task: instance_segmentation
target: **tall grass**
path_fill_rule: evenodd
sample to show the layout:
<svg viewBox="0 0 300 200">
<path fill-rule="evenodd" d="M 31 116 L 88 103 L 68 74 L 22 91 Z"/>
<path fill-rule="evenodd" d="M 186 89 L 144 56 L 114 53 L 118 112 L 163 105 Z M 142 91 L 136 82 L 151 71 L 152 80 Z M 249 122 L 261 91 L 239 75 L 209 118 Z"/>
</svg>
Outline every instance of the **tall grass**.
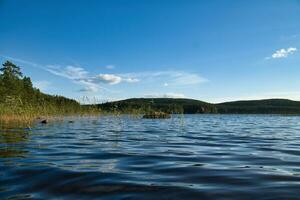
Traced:
<svg viewBox="0 0 300 200">
<path fill-rule="evenodd" d="M 92 116 L 100 114 L 100 110 L 96 106 L 90 105 L 92 106 L 72 105 L 56 105 L 49 103 L 43 102 L 39 102 L 39 105 L 34 105 L 23 103 L 21 98 L 8 98 L 5 102 L 0 104 L 0 127 L 12 125 L 15 126 L 22 126 L 29 127 L 37 120 L 55 118 L 63 117 L 68 116 Z"/>
</svg>

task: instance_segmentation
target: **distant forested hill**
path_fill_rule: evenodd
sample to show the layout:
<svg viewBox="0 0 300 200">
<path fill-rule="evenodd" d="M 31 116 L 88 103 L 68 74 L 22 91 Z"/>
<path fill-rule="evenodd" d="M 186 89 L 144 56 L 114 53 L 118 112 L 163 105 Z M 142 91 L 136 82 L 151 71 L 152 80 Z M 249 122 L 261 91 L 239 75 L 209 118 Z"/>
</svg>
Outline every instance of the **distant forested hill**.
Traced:
<svg viewBox="0 0 300 200">
<path fill-rule="evenodd" d="M 6 61 L 0 69 L 0 115 L 7 114 L 13 114 L 17 115 L 22 114 L 38 115 L 43 114 L 69 114 L 94 110 L 98 112 L 99 108 L 102 112 L 111 113 L 144 113 L 154 111 L 162 111 L 168 113 L 181 113 L 185 114 L 208 113 L 233 114 L 300 114 L 300 102 L 284 99 L 272 99 L 260 100 L 242 101 L 228 102 L 217 104 L 213 104 L 197 100 L 180 98 L 176 99 L 172 98 L 135 98 L 118 101 L 99 104 L 95 106 L 91 105 L 82 106 L 76 101 L 62 96 L 50 95 L 42 93 L 39 89 L 33 87 L 30 77 L 23 76 L 19 67 L 12 63 L 13 62 Z"/>
<path fill-rule="evenodd" d="M 100 104 L 98 106 L 102 111 L 109 112 L 113 112 L 130 113 L 134 112 L 139 113 L 144 113 L 150 111 L 161 111 L 169 113 L 182 113 L 186 114 L 207 113 L 232 114 L 300 114 L 300 102 L 283 99 L 271 99 L 261 100 L 241 101 L 229 102 L 217 104 L 212 104 L 205 102 L 196 100 L 188 99 L 159 98 L 133 98 L 119 101 L 111 102 Z"/>
<path fill-rule="evenodd" d="M 111 102 L 100 104 L 98 106 L 102 111 L 109 112 L 116 112 L 114 111 L 125 113 L 143 113 L 151 111 L 161 111 L 169 113 L 187 113 L 191 114 L 200 113 L 217 113 L 216 106 L 211 104 L 201 101 L 191 99 L 187 99 L 161 98 L 133 98 L 131 99 L 123 100 L 119 101 Z"/>
<path fill-rule="evenodd" d="M 219 113 L 241 114 L 300 114 L 300 102 L 298 101 L 294 101 L 286 99 L 267 99 L 263 100 L 259 100 L 241 101 L 228 102 L 217 104 L 216 105 L 217 108 Z"/>
</svg>

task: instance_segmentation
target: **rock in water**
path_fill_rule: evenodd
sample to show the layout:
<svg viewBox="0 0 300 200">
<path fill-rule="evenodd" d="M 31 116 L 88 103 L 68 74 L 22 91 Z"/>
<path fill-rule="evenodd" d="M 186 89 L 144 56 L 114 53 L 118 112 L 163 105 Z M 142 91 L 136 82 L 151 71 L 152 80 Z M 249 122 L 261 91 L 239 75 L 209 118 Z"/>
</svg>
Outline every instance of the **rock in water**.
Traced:
<svg viewBox="0 0 300 200">
<path fill-rule="evenodd" d="M 161 112 L 152 112 L 147 114 L 146 114 L 142 117 L 145 119 L 166 119 L 171 118 L 171 115 L 167 113 Z"/>
<path fill-rule="evenodd" d="M 46 124 L 48 123 L 48 120 L 46 119 L 43 120 L 39 123 Z"/>
</svg>

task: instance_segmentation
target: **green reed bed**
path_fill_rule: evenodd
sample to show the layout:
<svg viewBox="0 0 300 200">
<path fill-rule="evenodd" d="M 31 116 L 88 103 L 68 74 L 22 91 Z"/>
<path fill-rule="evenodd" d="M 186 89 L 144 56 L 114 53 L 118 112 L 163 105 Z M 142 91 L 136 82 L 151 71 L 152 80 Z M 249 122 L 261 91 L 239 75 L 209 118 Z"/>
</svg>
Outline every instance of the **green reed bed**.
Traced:
<svg viewBox="0 0 300 200">
<path fill-rule="evenodd" d="M 45 106 L 37 105 L 23 105 L 13 104 L 15 105 L 0 104 L 0 126 L 6 126 L 10 125 L 15 126 L 31 127 L 32 123 L 45 119 L 50 120 L 55 120 L 70 116 L 95 116 L 100 114 L 100 110 L 92 106 L 88 107 L 80 106 L 71 106 L 43 105 Z"/>
</svg>

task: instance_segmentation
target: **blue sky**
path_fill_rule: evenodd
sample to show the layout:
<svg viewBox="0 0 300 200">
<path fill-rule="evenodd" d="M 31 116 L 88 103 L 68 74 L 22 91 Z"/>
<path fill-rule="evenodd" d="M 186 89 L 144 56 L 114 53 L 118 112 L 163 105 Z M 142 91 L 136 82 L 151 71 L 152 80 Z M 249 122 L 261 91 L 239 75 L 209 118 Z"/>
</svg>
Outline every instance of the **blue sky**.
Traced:
<svg viewBox="0 0 300 200">
<path fill-rule="evenodd" d="M 79 1 L 45 0 L 41 1 L 19 0 L 0 0 L 0 59 L 1 63 L 8 59 L 18 64 L 26 75 L 31 77 L 34 85 L 46 93 L 62 95 L 81 100 L 86 96 L 93 101 L 101 101 L 121 99 L 133 97 L 187 97 L 212 102 L 218 102 L 241 99 L 281 98 L 300 99 L 300 0 L 249 1 L 235 0 L 211 0 L 207 1 L 177 0 L 135 0 Z"/>
</svg>

